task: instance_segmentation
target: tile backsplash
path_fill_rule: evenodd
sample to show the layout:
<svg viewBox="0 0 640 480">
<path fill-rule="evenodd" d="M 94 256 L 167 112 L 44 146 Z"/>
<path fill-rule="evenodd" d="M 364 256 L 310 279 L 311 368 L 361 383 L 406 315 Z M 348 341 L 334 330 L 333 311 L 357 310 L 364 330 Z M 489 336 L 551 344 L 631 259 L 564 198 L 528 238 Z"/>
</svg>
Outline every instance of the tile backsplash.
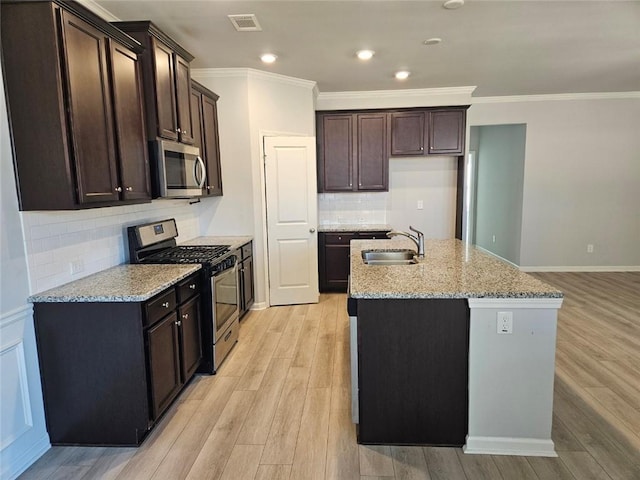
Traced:
<svg viewBox="0 0 640 480">
<path fill-rule="evenodd" d="M 29 273 L 31 293 L 37 293 L 69 282 L 116 265 L 128 262 L 128 244 L 126 230 L 128 226 L 175 217 L 180 235 L 178 241 L 183 242 L 199 235 L 198 209 L 186 200 L 158 200 L 148 204 L 98 208 L 79 211 L 29 212 L 21 212 Z"/>
<path fill-rule="evenodd" d="M 318 195 L 318 221 L 319 225 L 334 224 L 387 224 L 387 212 L 389 208 L 390 198 L 388 191 L 378 193 L 322 193 Z"/>
</svg>

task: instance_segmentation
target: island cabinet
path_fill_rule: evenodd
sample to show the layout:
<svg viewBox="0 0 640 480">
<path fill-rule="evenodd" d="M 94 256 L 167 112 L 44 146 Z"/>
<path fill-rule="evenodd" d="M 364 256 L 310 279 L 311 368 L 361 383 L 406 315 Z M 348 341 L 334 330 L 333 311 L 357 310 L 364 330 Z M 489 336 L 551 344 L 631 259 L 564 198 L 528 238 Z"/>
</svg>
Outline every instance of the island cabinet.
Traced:
<svg viewBox="0 0 640 480">
<path fill-rule="evenodd" d="M 318 257 L 319 273 L 319 288 L 320 292 L 347 292 L 348 286 L 348 279 L 350 268 L 350 240 L 382 239 L 386 239 L 386 233 L 390 230 L 383 230 L 379 231 L 355 231 L 333 232 L 319 232 L 318 242 L 319 241 Z"/>
<path fill-rule="evenodd" d="M 466 299 L 357 299 L 357 354 L 358 442 L 364 444 L 386 444 L 460 446 L 464 445 L 468 426 L 468 372 L 469 310 Z"/>
<path fill-rule="evenodd" d="M 316 116 L 318 165 L 318 192 L 381 191 L 388 191 L 388 169 L 387 114 L 382 112 L 334 113 L 318 112 Z"/>
<path fill-rule="evenodd" d="M 457 155 L 462 155 L 464 151 L 466 108 L 447 107 L 436 109 L 414 109 L 406 111 L 399 111 L 391 112 L 389 122 L 390 152 L 391 156 Z"/>
<path fill-rule="evenodd" d="M 113 22 L 118 29 L 122 30 L 142 44 L 145 49 L 142 58 L 145 93 L 145 105 L 147 120 L 147 137 L 149 141 L 155 141 L 157 137 L 189 144 L 194 143 L 191 107 L 191 90 L 190 63 L 194 57 L 150 21 Z"/>
<path fill-rule="evenodd" d="M 200 307 L 200 278 L 197 272 L 144 302 L 126 301 L 104 301 L 35 302 L 34 315 L 47 427 L 51 443 L 55 445 L 139 445 L 194 373 L 202 358 Z"/>
<path fill-rule="evenodd" d="M 248 242 L 240 248 L 241 255 L 239 270 L 240 302 L 239 314 L 241 318 L 247 313 L 254 302 L 255 296 L 253 273 L 252 242 Z"/>
<path fill-rule="evenodd" d="M 20 210 L 64 210 L 150 201 L 151 197 L 142 95 L 142 79 L 138 56 L 142 51 L 140 44 L 78 4 L 67 2 L 1 2 L 1 29 L 5 84 L 12 138 Z"/>
<path fill-rule="evenodd" d="M 194 145 L 200 148 L 201 156 L 206 166 L 207 177 L 205 186 L 202 191 L 203 196 L 219 196 L 223 195 L 221 168 L 218 125 L 217 102 L 220 97 L 196 81 L 192 80 L 191 99 L 191 107 L 194 138 Z"/>
</svg>

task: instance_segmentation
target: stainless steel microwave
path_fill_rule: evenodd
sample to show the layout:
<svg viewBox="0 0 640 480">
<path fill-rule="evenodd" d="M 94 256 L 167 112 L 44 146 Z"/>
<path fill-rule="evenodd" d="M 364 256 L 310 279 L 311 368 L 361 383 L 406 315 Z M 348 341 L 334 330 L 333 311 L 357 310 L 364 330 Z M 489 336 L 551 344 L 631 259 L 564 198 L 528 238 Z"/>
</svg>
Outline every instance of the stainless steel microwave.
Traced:
<svg viewBox="0 0 640 480">
<path fill-rule="evenodd" d="M 175 198 L 187 198 L 202 195 L 202 189 L 206 181 L 206 170 L 205 165 L 201 157 L 199 148 L 166 140 L 155 140 L 155 157 L 157 170 L 158 193 L 160 197 Z"/>
</svg>

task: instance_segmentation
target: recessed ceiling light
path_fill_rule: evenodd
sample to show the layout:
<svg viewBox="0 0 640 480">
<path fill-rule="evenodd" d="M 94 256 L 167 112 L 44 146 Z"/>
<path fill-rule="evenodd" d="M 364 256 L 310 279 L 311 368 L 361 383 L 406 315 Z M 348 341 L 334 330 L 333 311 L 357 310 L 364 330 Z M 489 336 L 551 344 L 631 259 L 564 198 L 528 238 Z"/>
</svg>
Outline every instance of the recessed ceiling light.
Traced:
<svg viewBox="0 0 640 480">
<path fill-rule="evenodd" d="M 372 58 L 375 52 L 371 50 L 361 50 L 356 53 L 356 54 L 359 59 L 364 60 L 368 60 Z"/>
<path fill-rule="evenodd" d="M 261 55 L 260 59 L 265 63 L 272 63 L 276 61 L 277 57 L 275 54 L 270 53 L 266 53 L 266 54 Z"/>
<path fill-rule="evenodd" d="M 442 39 L 440 38 L 434 37 L 423 41 L 423 44 L 426 45 L 436 45 L 442 42 Z"/>
<path fill-rule="evenodd" d="M 447 9 L 457 9 L 463 6 L 464 4 L 464 0 L 448 0 L 443 3 L 443 7 Z"/>
<path fill-rule="evenodd" d="M 399 80 L 404 80 L 408 78 L 410 74 L 410 72 L 408 71 L 399 71 L 395 73 L 395 78 Z"/>
</svg>

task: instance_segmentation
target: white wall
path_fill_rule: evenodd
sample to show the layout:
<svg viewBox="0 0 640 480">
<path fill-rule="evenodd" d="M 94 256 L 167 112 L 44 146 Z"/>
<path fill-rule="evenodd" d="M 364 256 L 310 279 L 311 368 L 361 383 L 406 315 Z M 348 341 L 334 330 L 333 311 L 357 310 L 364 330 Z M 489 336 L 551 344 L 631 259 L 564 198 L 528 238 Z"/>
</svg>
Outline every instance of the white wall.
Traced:
<svg viewBox="0 0 640 480">
<path fill-rule="evenodd" d="M 471 137 L 477 136 L 476 154 L 476 172 L 475 229 L 475 244 L 517 265 L 520 264 L 520 256 L 522 221 L 522 201 L 524 177 L 524 160 L 526 125 L 498 125 L 494 126 L 471 127 Z M 473 139 L 470 144 L 476 143 Z"/>
<path fill-rule="evenodd" d="M 640 166 L 640 97 L 629 93 L 629 98 L 582 99 L 581 95 L 557 97 L 577 99 L 563 100 L 528 97 L 507 101 L 500 99 L 475 99 L 468 113 L 468 126 L 522 123 L 527 125 L 525 160 L 521 253 L 521 267 L 535 269 L 581 269 L 640 268 Z M 594 253 L 587 254 L 587 244 L 594 244 Z"/>
<path fill-rule="evenodd" d="M 249 69 L 194 69 L 191 76 L 220 96 L 218 113 L 220 121 L 220 139 L 224 196 L 211 206 L 201 205 L 201 232 L 208 235 L 233 234 L 245 234 L 254 236 L 254 263 L 256 286 L 256 307 L 265 306 L 267 294 L 266 261 L 267 257 L 265 228 L 266 212 L 263 180 L 262 135 L 315 135 L 314 112 L 314 91 L 315 83 Z"/>
<path fill-rule="evenodd" d="M 27 261 L 15 186 L 4 92 L 0 86 L 0 199 L 1 203 L 0 230 L 0 479 L 14 478 L 23 471 L 50 447 L 49 438 L 46 431 L 31 305 L 26 302 L 29 292 Z"/>
<path fill-rule="evenodd" d="M 444 239 L 455 237 L 457 161 L 457 157 L 433 156 L 434 157 L 391 158 L 389 162 L 389 186 L 390 204 L 388 218 L 388 223 L 395 229 L 407 231 L 410 225 L 423 232 L 427 238 Z M 423 209 L 418 209 L 418 201 L 422 201 Z"/>
</svg>

